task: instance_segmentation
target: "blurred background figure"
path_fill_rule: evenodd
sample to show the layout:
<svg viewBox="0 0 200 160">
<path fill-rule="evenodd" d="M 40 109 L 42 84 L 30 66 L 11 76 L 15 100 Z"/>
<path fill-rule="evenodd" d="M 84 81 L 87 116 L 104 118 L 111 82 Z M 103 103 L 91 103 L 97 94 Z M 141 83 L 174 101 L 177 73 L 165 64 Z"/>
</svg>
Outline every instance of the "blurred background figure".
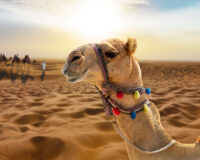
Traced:
<svg viewBox="0 0 200 160">
<path fill-rule="evenodd" d="M 7 63 L 8 59 L 7 58 L 4 54 L 0 54 L 0 80 L 4 78 L 5 77 L 9 78 L 8 77 L 7 70 Z"/>
<path fill-rule="evenodd" d="M 31 62 L 30 58 L 28 54 L 25 55 L 21 60 L 18 54 L 14 54 L 13 57 L 8 58 L 4 55 L 6 54 L 1 53 L 0 56 L 0 80 L 8 78 L 11 80 L 11 83 L 15 83 L 15 80 L 19 77 L 21 78 L 22 84 L 24 84 L 26 83 L 28 79 L 34 80 L 33 76 L 31 76 L 31 66 Z M 44 63 L 43 68 L 44 71 L 46 67 Z"/>
<path fill-rule="evenodd" d="M 46 62 L 44 60 L 41 65 L 42 65 L 42 70 L 41 81 L 43 81 L 45 76 L 46 64 Z"/>
<path fill-rule="evenodd" d="M 22 61 L 23 62 L 23 66 L 24 70 L 26 70 L 29 75 L 30 69 L 30 65 L 31 61 L 30 60 L 29 55 L 25 55 L 25 56 Z"/>
<path fill-rule="evenodd" d="M 20 59 L 18 54 L 15 54 L 12 59 L 11 64 L 12 66 L 10 70 L 10 77 L 11 83 L 15 83 L 15 81 L 19 76 L 21 70 L 21 66 L 20 62 L 21 64 L 21 59 Z"/>
<path fill-rule="evenodd" d="M 13 71 L 14 69 L 17 73 L 20 72 L 21 68 L 21 65 L 20 64 L 22 60 L 20 59 L 18 54 L 15 54 L 13 57 L 12 62 L 11 62 L 13 67 Z"/>
<path fill-rule="evenodd" d="M 33 79 L 33 78 L 30 74 L 30 67 L 31 61 L 29 57 L 29 55 L 25 55 L 25 56 L 22 61 L 21 72 L 21 76 L 20 77 L 23 85 L 24 84 L 25 84 L 28 79 L 34 80 Z"/>
</svg>

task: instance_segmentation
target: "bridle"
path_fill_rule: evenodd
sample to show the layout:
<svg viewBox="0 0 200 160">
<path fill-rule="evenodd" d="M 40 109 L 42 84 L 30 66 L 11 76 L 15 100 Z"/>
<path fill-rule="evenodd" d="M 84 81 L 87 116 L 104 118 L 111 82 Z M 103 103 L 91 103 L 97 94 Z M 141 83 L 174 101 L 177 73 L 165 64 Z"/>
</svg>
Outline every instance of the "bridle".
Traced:
<svg viewBox="0 0 200 160">
<path fill-rule="evenodd" d="M 143 106 L 146 105 L 149 107 L 150 105 L 150 103 L 148 99 L 145 99 L 142 103 L 132 107 L 128 109 L 123 107 L 123 106 L 118 105 L 110 96 L 109 93 L 110 90 L 116 91 L 118 93 L 133 94 L 136 92 L 139 94 L 145 94 L 145 88 L 143 87 L 129 88 L 125 88 L 112 83 L 109 83 L 109 74 L 107 64 L 103 53 L 101 48 L 98 44 L 94 44 L 94 48 L 99 65 L 101 69 L 104 81 L 102 85 L 102 91 L 97 87 L 96 87 L 101 96 L 103 102 L 106 115 L 109 116 L 113 114 L 113 109 L 118 109 L 121 113 L 130 114 L 133 112 L 135 113 L 143 110 Z"/>
<path fill-rule="evenodd" d="M 150 89 L 146 88 L 146 91 L 144 87 L 129 88 L 125 88 L 109 82 L 109 74 L 107 64 L 103 53 L 101 48 L 98 44 L 94 44 L 93 48 L 94 48 L 99 65 L 102 72 L 103 77 L 104 81 L 102 85 L 102 91 L 96 86 L 95 86 L 97 89 L 102 99 L 103 104 L 106 115 L 108 117 L 114 114 L 116 118 L 120 113 L 126 114 L 130 114 L 132 119 L 136 119 L 136 113 L 142 111 L 142 110 L 147 112 L 149 111 L 150 103 L 148 99 L 145 99 L 142 103 L 127 109 L 120 105 L 110 97 L 109 92 L 111 90 L 115 91 L 121 94 L 118 94 L 119 97 L 123 95 L 124 93 L 129 94 L 135 94 L 136 92 L 136 95 L 145 94 L 145 93 L 150 94 Z M 112 123 L 114 127 L 114 128 L 118 133 L 127 143 L 135 148 L 142 153 L 151 154 L 157 153 L 165 150 L 171 146 L 177 142 L 173 139 L 170 143 L 163 147 L 157 150 L 151 151 L 146 151 L 135 144 L 126 137 L 119 128 L 117 124 L 115 119 Z"/>
</svg>

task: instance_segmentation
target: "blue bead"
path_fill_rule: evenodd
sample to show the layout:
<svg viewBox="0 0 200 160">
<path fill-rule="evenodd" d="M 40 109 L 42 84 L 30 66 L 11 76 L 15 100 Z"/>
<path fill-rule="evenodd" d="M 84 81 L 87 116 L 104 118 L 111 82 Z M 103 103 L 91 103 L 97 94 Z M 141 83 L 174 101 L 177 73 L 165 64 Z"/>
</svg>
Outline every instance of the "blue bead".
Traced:
<svg viewBox="0 0 200 160">
<path fill-rule="evenodd" d="M 133 111 L 131 113 L 131 119 L 135 119 L 136 117 L 136 113 L 137 112 Z"/>
<path fill-rule="evenodd" d="M 146 88 L 145 91 L 147 95 L 151 94 L 151 89 L 150 88 Z"/>
</svg>

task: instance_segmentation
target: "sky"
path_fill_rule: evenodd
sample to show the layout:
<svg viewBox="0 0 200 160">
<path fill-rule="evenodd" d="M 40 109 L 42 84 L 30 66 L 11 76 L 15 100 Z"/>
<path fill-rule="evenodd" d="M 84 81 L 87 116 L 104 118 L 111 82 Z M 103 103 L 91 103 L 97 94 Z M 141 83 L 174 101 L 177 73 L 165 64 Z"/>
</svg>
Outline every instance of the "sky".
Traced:
<svg viewBox="0 0 200 160">
<path fill-rule="evenodd" d="M 200 0 L 0 0 L 0 53 L 4 53 L 8 56 L 18 53 L 21 57 L 28 53 L 31 57 L 50 58 L 65 58 L 72 50 L 81 45 L 88 43 L 94 43 L 109 38 L 118 38 L 125 40 L 129 37 L 136 37 L 138 44 L 138 48 L 136 54 L 139 59 L 144 60 L 156 60 L 179 61 L 200 61 Z"/>
</svg>

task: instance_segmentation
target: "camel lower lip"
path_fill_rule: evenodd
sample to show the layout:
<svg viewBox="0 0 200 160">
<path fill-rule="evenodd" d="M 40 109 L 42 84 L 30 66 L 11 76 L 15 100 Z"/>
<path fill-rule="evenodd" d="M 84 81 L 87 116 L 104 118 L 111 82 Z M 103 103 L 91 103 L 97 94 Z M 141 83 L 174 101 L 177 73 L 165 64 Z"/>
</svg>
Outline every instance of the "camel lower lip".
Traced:
<svg viewBox="0 0 200 160">
<path fill-rule="evenodd" d="M 73 82 L 79 79 L 80 78 L 82 77 L 69 77 L 67 78 L 69 82 Z"/>
<path fill-rule="evenodd" d="M 73 77 L 67 77 L 68 82 L 75 82 L 80 79 L 83 78 L 87 71 L 87 68 L 85 71 L 81 73 L 81 75 Z"/>
</svg>

